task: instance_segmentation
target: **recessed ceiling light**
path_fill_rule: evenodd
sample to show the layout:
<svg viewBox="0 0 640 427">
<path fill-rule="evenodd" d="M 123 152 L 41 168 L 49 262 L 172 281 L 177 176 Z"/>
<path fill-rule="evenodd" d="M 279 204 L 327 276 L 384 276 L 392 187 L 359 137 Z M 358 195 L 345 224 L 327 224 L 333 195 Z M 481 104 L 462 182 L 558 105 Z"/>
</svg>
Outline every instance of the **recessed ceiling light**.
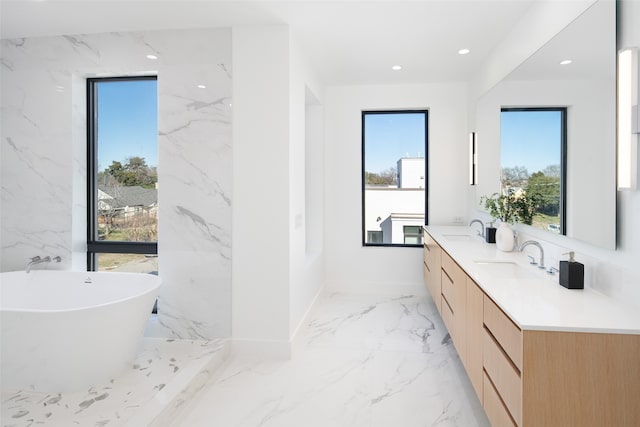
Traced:
<svg viewBox="0 0 640 427">
<path fill-rule="evenodd" d="M 462 55 L 466 55 L 466 54 L 470 53 L 470 50 L 466 48 L 462 49 L 461 48 L 458 52 L 458 54 Z"/>
<path fill-rule="evenodd" d="M 159 58 L 155 55 L 151 54 L 145 56 L 147 57 L 146 58 L 151 60 L 155 60 Z"/>
<path fill-rule="evenodd" d="M 402 69 L 402 66 L 398 65 L 395 65 L 391 67 L 392 69 L 393 70 L 397 71 Z"/>
<path fill-rule="evenodd" d="M 196 86 L 198 87 L 196 88 L 205 89 L 206 87 L 206 85 L 200 84 Z"/>
<path fill-rule="evenodd" d="M 572 60 L 566 59 L 568 60 L 564 60 L 560 62 L 560 65 L 567 65 L 572 63 Z"/>
</svg>

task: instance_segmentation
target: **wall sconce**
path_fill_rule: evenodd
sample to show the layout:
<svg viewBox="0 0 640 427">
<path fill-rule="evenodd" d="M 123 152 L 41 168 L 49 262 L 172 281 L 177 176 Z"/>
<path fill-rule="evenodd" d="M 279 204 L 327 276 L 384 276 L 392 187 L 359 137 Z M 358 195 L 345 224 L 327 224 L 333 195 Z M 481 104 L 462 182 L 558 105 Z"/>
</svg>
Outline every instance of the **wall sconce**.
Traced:
<svg viewBox="0 0 640 427">
<path fill-rule="evenodd" d="M 475 132 L 471 132 L 469 138 L 469 181 L 470 185 L 476 185 L 478 182 L 477 159 L 477 141 Z"/>
<path fill-rule="evenodd" d="M 635 190 L 637 185 L 638 138 L 639 128 L 638 92 L 639 88 L 638 82 L 639 78 L 638 71 L 638 48 L 630 48 L 619 51 L 618 56 L 618 94 L 617 127 L 617 171 L 618 189 L 630 189 Z"/>
</svg>

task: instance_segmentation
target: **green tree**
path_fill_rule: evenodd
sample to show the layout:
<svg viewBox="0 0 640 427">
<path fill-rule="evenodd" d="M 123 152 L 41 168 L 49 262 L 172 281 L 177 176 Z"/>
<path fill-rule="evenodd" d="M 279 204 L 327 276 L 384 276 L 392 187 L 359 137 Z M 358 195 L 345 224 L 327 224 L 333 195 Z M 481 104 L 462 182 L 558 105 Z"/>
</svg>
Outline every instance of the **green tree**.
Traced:
<svg viewBox="0 0 640 427">
<path fill-rule="evenodd" d="M 537 197 L 538 205 L 537 211 L 544 214 L 552 216 L 556 216 L 559 214 L 560 204 L 560 176 L 548 176 L 539 171 L 531 175 L 529 178 L 526 190 L 527 194 L 534 195 Z"/>
<path fill-rule="evenodd" d="M 127 159 L 126 163 L 122 163 L 114 160 L 109 167 L 105 169 L 101 176 L 99 173 L 99 178 L 106 182 L 109 181 L 108 176 L 112 177 L 120 184 L 126 186 L 140 186 L 148 188 L 153 187 L 157 181 L 157 171 L 155 167 L 151 167 L 146 164 L 146 160 L 142 157 L 135 156 Z"/>
<path fill-rule="evenodd" d="M 377 173 L 365 172 L 365 181 L 367 185 L 397 185 L 397 173 L 396 168 L 392 167 L 384 171 Z"/>
</svg>

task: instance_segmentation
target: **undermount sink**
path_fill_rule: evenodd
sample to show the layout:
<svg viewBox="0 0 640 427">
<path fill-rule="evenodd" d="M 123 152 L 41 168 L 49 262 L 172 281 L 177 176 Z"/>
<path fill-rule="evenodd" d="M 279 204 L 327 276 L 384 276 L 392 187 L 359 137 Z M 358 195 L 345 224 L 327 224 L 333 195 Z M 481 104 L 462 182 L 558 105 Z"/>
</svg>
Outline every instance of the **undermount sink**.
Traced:
<svg viewBox="0 0 640 427">
<path fill-rule="evenodd" d="M 533 271 L 514 262 L 503 260 L 475 260 L 474 263 L 480 268 L 482 272 L 485 272 L 496 278 L 527 278 L 536 277 Z"/>
</svg>

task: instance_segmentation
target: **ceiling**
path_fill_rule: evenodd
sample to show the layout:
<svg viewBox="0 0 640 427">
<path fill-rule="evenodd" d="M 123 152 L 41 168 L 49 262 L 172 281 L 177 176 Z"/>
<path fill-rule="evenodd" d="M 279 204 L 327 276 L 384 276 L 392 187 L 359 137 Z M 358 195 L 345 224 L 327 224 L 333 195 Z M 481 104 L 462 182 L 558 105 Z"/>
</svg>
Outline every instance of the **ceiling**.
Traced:
<svg viewBox="0 0 640 427">
<path fill-rule="evenodd" d="M 534 0 L 369 0 L 316 1 L 306 0 L 281 1 L 153 0 L 128 1 L 124 0 L 0 0 L 0 37 L 7 38 L 169 29 L 181 29 L 254 25 L 288 24 L 294 37 L 299 43 L 310 64 L 325 84 L 402 83 L 470 80 L 485 58 L 525 13 Z M 463 48 L 471 49 L 467 56 L 456 53 Z M 401 71 L 390 70 L 392 65 L 402 65 Z"/>
</svg>

